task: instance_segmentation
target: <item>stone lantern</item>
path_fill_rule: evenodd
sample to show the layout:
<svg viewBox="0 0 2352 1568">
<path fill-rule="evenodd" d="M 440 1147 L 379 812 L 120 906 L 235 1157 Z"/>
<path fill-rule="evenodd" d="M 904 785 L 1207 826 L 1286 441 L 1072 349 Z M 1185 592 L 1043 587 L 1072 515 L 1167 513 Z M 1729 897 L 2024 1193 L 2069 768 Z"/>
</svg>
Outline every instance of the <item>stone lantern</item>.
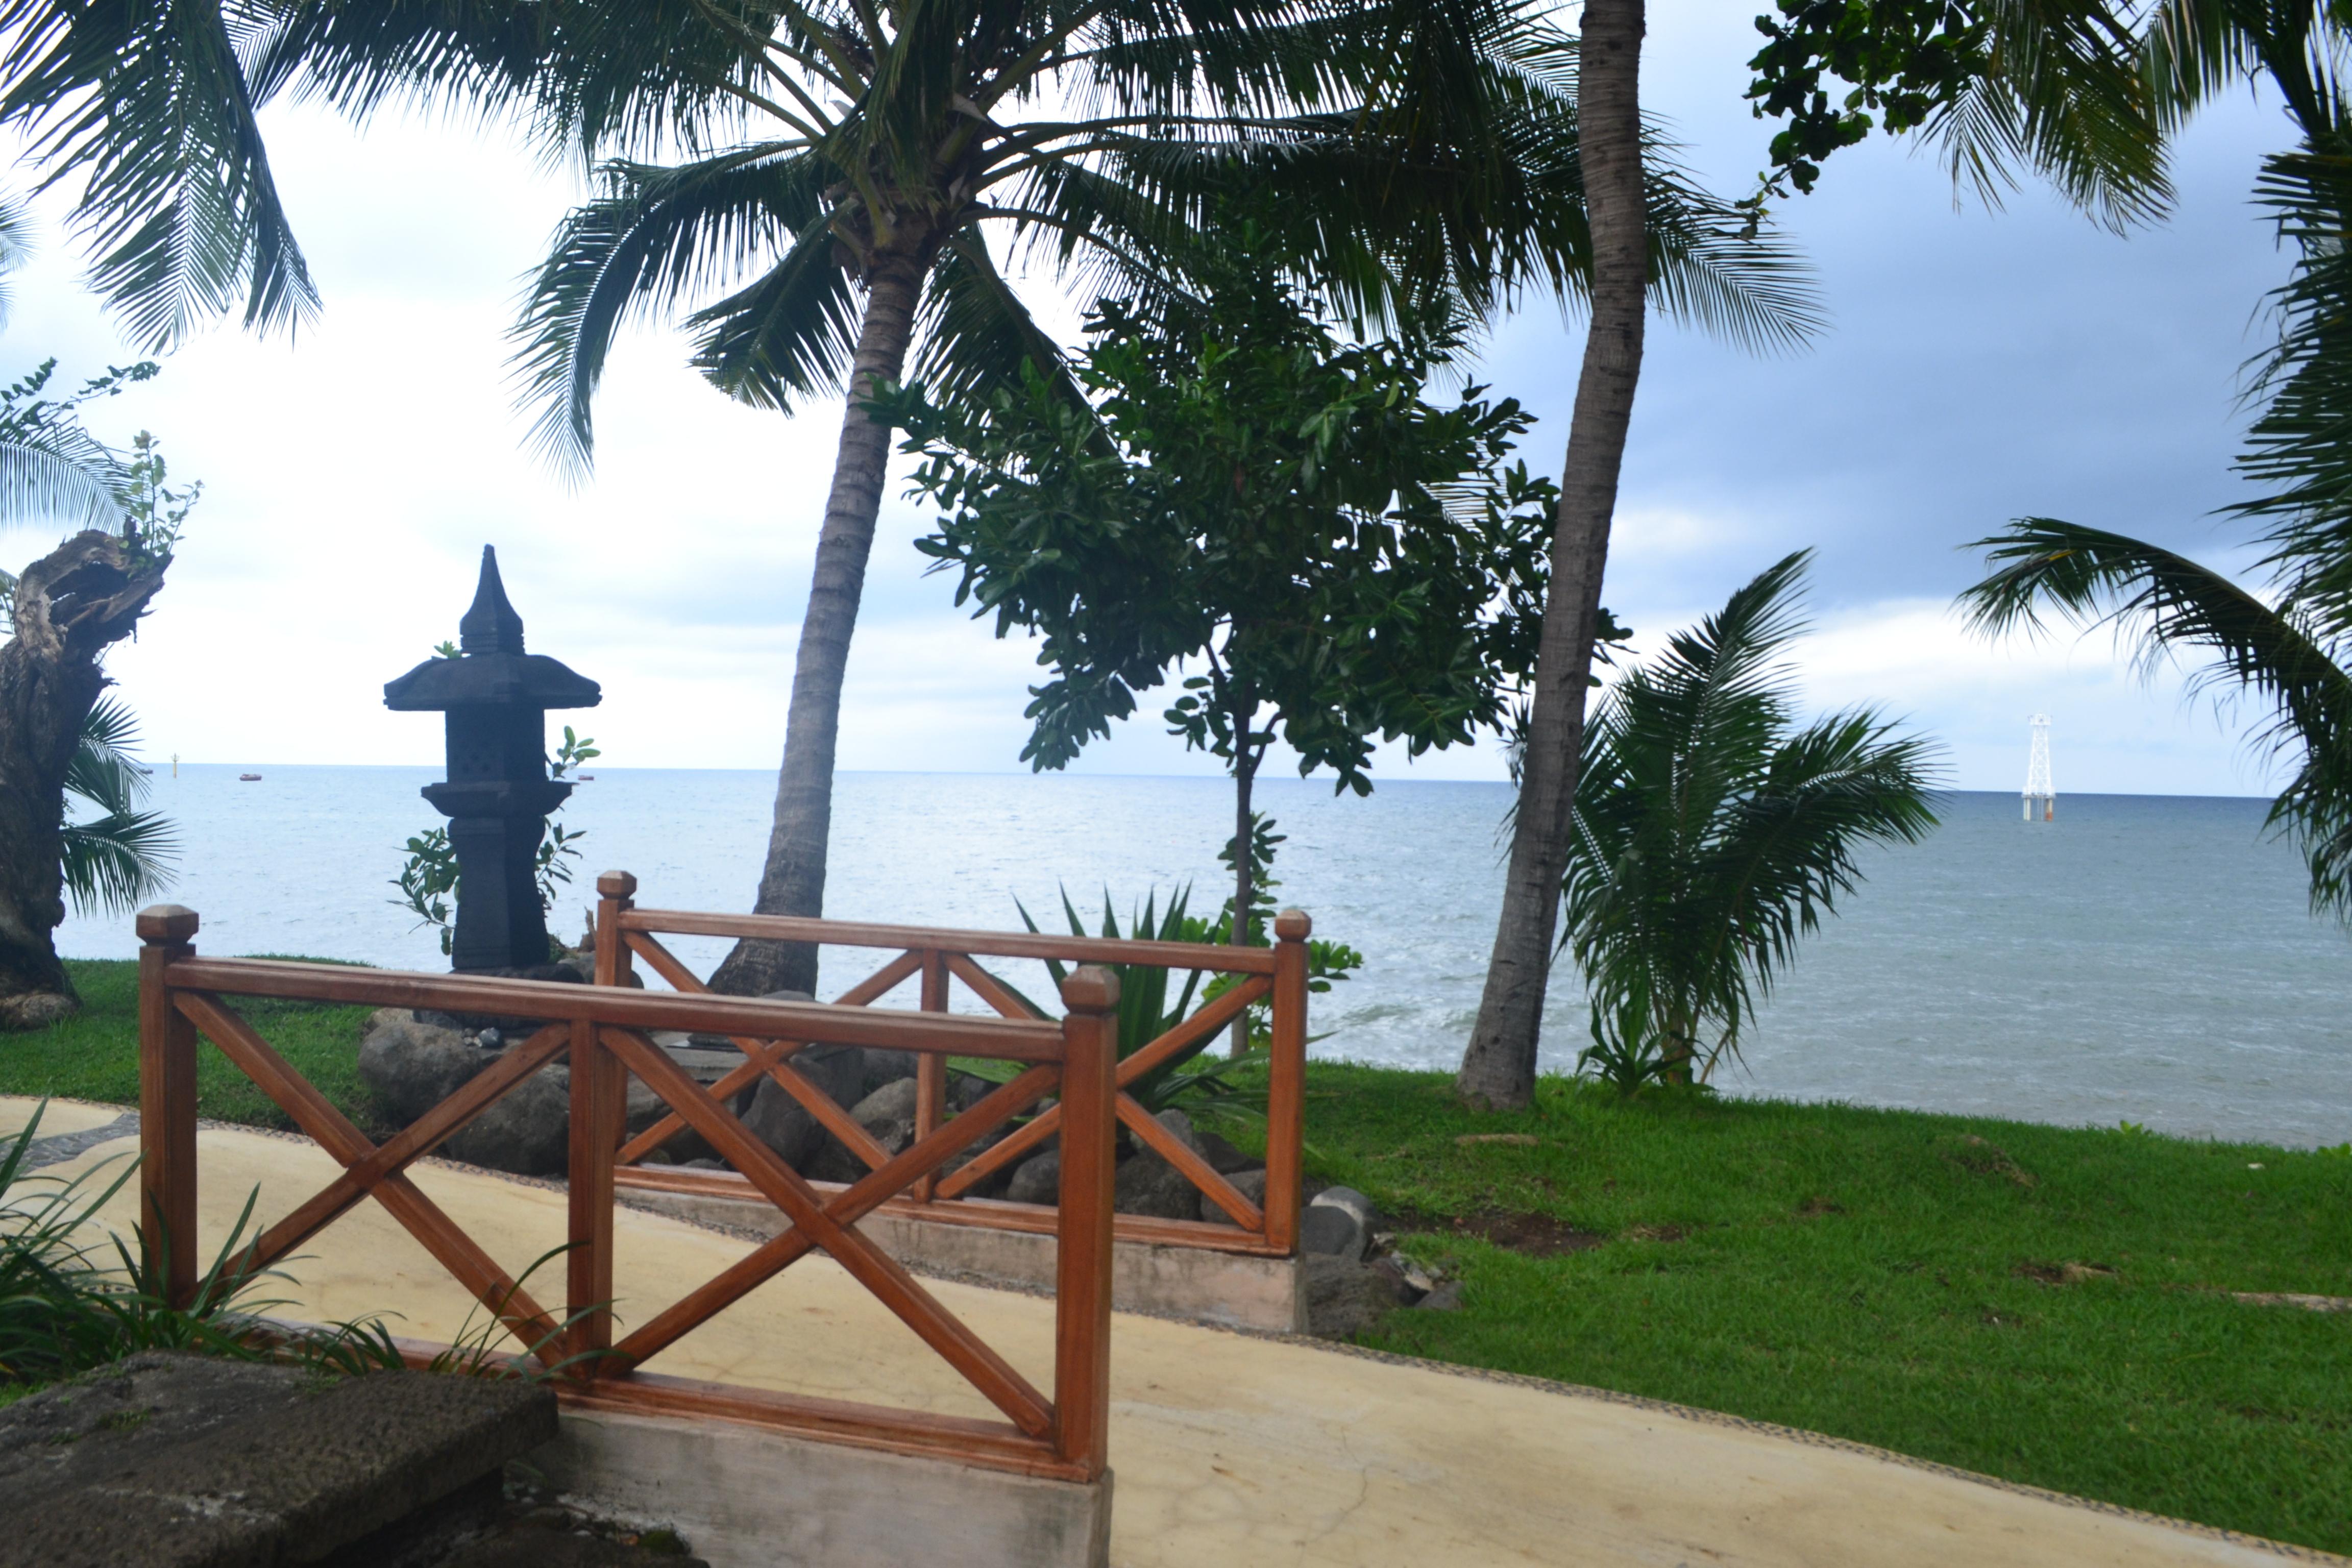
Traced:
<svg viewBox="0 0 2352 1568">
<path fill-rule="evenodd" d="M 446 781 L 424 787 L 423 797 L 446 816 L 460 875 L 453 942 L 453 968 L 460 973 L 539 969 L 549 963 L 550 942 L 537 884 L 536 859 L 547 816 L 573 788 L 548 776 L 543 715 L 547 710 L 593 707 L 601 701 L 600 686 L 551 658 L 524 652 L 523 623 L 506 597 L 492 547 L 485 546 L 477 597 L 460 622 L 459 657 L 430 658 L 383 688 L 388 709 L 446 713 Z"/>
</svg>

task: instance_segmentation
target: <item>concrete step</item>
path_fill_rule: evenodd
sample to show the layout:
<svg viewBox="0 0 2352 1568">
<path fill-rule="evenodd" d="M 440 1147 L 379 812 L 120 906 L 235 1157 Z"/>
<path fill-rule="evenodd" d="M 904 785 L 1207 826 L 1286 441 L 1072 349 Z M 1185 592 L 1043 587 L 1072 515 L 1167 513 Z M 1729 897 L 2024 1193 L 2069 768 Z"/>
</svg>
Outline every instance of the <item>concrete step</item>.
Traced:
<svg viewBox="0 0 2352 1568">
<path fill-rule="evenodd" d="M 133 1357 L 0 1409 L 0 1568 L 221 1568 L 317 1563 L 466 1489 L 493 1492 L 505 1465 L 553 1438 L 558 1427 L 553 1392 L 533 1384 L 400 1371 L 332 1381 L 293 1368 L 156 1352 Z"/>
</svg>

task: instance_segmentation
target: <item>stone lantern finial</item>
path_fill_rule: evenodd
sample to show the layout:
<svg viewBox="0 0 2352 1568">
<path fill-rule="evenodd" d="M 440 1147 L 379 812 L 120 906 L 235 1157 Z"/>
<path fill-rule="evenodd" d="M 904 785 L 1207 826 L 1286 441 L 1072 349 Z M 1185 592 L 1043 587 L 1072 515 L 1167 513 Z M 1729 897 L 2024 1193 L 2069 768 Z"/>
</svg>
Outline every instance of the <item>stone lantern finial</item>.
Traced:
<svg viewBox="0 0 2352 1568">
<path fill-rule="evenodd" d="M 461 652 L 467 655 L 502 653 L 520 654 L 525 652 L 523 622 L 506 596 L 493 546 L 485 544 L 476 599 L 459 622 Z"/>
</svg>

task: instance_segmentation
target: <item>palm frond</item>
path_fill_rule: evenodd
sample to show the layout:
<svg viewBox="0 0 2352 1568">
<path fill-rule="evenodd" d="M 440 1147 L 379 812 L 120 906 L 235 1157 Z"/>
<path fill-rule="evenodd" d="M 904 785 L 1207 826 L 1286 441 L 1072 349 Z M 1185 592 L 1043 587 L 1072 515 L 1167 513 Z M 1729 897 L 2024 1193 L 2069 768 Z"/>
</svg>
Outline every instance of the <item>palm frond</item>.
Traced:
<svg viewBox="0 0 2352 1568">
<path fill-rule="evenodd" d="M 1954 178 L 1995 208 L 2016 184 L 2018 169 L 2030 169 L 2055 184 L 2062 195 L 2113 233 L 2160 220 L 2169 210 L 2173 195 L 2158 90 L 2140 68 L 2144 57 L 2104 0 L 2000 0 L 1988 7 L 1990 65 L 1930 117 L 1921 134 L 1940 144 Z"/>
<path fill-rule="evenodd" d="M 1994 570 L 1960 597 L 1974 627 L 1988 634 L 2043 630 L 2045 609 L 2085 628 L 2106 625 L 2137 648 L 2136 664 L 2146 674 L 2183 651 L 2201 653 L 2207 660 L 2189 670 L 2192 692 L 2251 692 L 2273 710 L 2250 738 L 2262 755 L 2293 761 L 2295 772 L 2268 814 L 2271 826 L 2295 839 L 2309 866 L 2313 908 L 2352 921 L 2352 682 L 2323 638 L 2291 603 L 2274 607 L 2216 572 L 2169 551 L 2124 536 L 2045 518 L 2031 518 L 1970 547 L 1984 549 Z"/>
<path fill-rule="evenodd" d="M 992 259 L 981 234 L 968 226 L 951 238 L 930 273 L 917 325 L 920 347 L 911 372 L 933 396 L 978 405 L 997 388 L 1016 385 L 1025 365 L 1062 385 L 1071 399 L 1081 399 L 1061 349 L 1038 323 Z"/>
<path fill-rule="evenodd" d="M 1563 942 L 1584 972 L 1592 996 L 1595 1046 L 1587 1058 L 1619 1071 L 1684 1073 L 1738 1052 L 1741 1032 L 1802 939 L 1861 882 L 1856 851 L 1866 843 L 1915 841 L 1936 825 L 1929 795 L 1935 748 L 1860 709 L 1796 728 L 1786 648 L 1804 629 L 1796 601 L 1808 559 L 1803 552 L 1785 558 L 1732 595 L 1722 610 L 1624 674 L 1603 699 L 1587 731 L 1573 816 Z"/>
<path fill-rule="evenodd" d="M 111 530 L 122 526 L 125 510 L 108 476 L 46 445 L 0 437 L 0 528 L 61 526 L 68 531 L 83 528 Z"/>
<path fill-rule="evenodd" d="M 86 914 L 127 915 L 170 887 L 180 842 L 176 828 L 160 812 L 113 813 L 87 822 L 68 822 L 62 827 L 64 888 L 78 911 Z"/>
<path fill-rule="evenodd" d="M 562 465 L 585 467 L 593 451 L 593 400 L 614 335 L 630 320 L 668 309 L 690 293 L 738 277 L 824 226 L 824 168 L 816 153 L 792 142 L 751 145 L 673 168 L 617 162 L 604 167 L 601 194 L 566 216 L 530 290 L 512 336 L 519 345 L 513 363 L 527 402 L 541 405 L 532 440 Z"/>
<path fill-rule="evenodd" d="M 48 0 L 7 0 L 0 5 L 0 121 L 25 132 L 45 173 L 37 189 L 77 188 L 74 226 L 98 252 L 92 284 L 121 313 L 128 336 L 153 349 L 173 348 L 205 321 L 242 303 L 246 325 L 261 331 L 293 330 L 314 314 L 319 299 L 276 188 L 234 33 L 253 14 L 253 0 L 96 0 L 68 8 Z"/>
</svg>

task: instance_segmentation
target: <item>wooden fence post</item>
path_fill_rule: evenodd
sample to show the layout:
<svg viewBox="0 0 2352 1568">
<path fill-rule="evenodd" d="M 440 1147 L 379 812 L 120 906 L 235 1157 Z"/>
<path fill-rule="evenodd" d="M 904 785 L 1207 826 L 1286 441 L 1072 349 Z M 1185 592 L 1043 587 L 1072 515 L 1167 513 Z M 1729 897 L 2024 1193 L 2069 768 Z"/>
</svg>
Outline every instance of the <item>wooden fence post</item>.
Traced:
<svg viewBox="0 0 2352 1568">
<path fill-rule="evenodd" d="M 1090 1479 L 1106 1468 L 1115 1167 L 1118 976 L 1100 965 L 1087 965 L 1074 972 L 1060 987 L 1066 1006 L 1061 1085 L 1060 1175 L 1057 1249 L 1055 1438 L 1059 1458 L 1081 1466 Z"/>
<path fill-rule="evenodd" d="M 180 905 L 156 905 L 139 912 L 134 928 L 142 943 L 140 963 L 141 1247 L 145 1278 L 171 1306 L 184 1307 L 194 1300 L 196 1283 L 196 1029 L 175 1007 L 163 974 L 168 964 L 194 955 L 191 940 L 200 927 L 197 913 Z"/>
<path fill-rule="evenodd" d="M 599 1354 L 613 1343 L 614 1172 L 617 1149 L 625 1138 L 626 1070 L 600 1039 L 594 1020 L 584 1015 L 572 1021 L 568 1155 L 567 1319 L 570 1322 L 568 1353 L 590 1358 L 572 1369 L 575 1376 L 593 1377 L 614 1371 Z M 609 871 L 598 877 L 599 905 L 596 922 L 594 983 L 601 987 L 626 985 L 631 953 L 623 939 L 617 916 L 630 906 L 637 881 L 629 872 Z"/>
<path fill-rule="evenodd" d="M 1264 1209 L 1267 1242 L 1286 1255 L 1296 1251 L 1300 1214 L 1305 1049 L 1306 1046 L 1310 919 L 1304 911 L 1293 909 L 1281 911 L 1276 919 L 1276 970 L 1273 977 L 1266 1150 L 1266 1181 Z"/>
<path fill-rule="evenodd" d="M 629 872 L 615 870 L 600 874 L 596 885 L 600 896 L 595 927 L 594 983 L 601 985 L 625 985 L 629 983 L 633 955 L 623 936 L 617 916 L 632 907 L 638 880 Z"/>
<path fill-rule="evenodd" d="M 913 1136 L 917 1142 L 935 1131 L 945 1119 L 947 1061 L 943 1056 L 927 1052 L 918 1057 L 916 1116 Z M 936 949 L 922 952 L 920 1010 L 929 1013 L 945 1013 L 949 1004 L 949 971 L 945 953 Z M 911 1195 L 916 1202 L 931 1202 L 937 1183 L 936 1175 L 928 1173 L 917 1180 Z"/>
</svg>

